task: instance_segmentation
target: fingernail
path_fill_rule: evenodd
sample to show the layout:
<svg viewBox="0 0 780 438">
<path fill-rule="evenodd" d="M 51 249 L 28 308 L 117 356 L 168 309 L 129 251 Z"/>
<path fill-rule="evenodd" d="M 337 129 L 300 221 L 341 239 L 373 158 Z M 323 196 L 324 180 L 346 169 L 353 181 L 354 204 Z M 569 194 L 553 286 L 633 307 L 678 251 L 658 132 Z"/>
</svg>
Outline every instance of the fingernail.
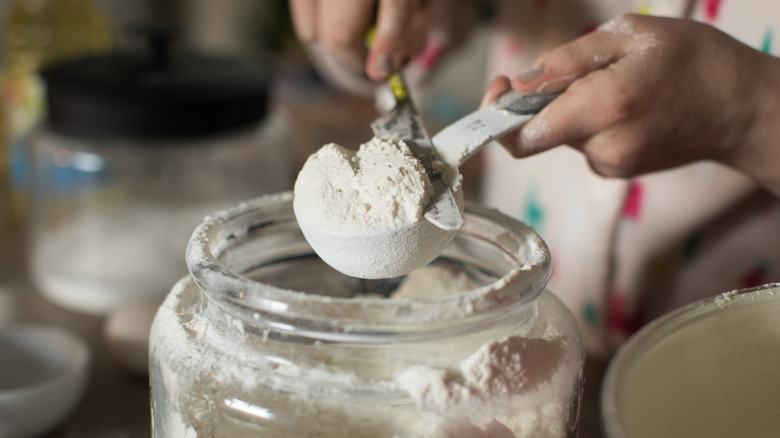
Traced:
<svg viewBox="0 0 780 438">
<path fill-rule="evenodd" d="M 388 75 L 392 73 L 392 61 L 390 56 L 386 53 L 381 53 L 376 56 L 373 65 L 374 70 L 382 74 Z"/>
<path fill-rule="evenodd" d="M 543 73 L 543 67 L 537 67 L 533 69 L 525 72 L 517 76 L 520 81 L 528 83 L 540 77 Z"/>
</svg>

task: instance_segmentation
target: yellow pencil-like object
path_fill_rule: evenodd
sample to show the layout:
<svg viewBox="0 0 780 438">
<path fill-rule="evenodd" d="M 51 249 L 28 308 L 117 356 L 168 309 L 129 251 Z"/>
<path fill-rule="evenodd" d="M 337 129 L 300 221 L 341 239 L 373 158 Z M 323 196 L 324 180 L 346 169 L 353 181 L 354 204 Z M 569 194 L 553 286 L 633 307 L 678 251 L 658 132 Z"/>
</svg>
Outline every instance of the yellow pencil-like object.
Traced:
<svg viewBox="0 0 780 438">
<path fill-rule="evenodd" d="M 396 100 L 406 100 L 408 97 L 408 93 L 406 85 L 400 73 L 396 72 L 388 78 L 387 82 Z M 376 33 L 376 27 L 372 26 L 366 33 L 365 41 L 368 46 L 371 47 L 375 39 Z"/>
</svg>

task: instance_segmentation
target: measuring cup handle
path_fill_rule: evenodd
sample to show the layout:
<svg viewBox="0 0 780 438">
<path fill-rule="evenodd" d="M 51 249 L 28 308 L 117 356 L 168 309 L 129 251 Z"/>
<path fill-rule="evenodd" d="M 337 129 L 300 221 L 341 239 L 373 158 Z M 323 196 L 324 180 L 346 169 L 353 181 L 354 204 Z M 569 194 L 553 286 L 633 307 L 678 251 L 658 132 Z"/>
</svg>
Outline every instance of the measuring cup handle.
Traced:
<svg viewBox="0 0 780 438">
<path fill-rule="evenodd" d="M 492 104 L 495 108 L 508 111 L 518 115 L 532 115 L 537 113 L 556 98 L 563 93 L 527 94 L 522 94 L 512 90 L 502 95 Z"/>
</svg>

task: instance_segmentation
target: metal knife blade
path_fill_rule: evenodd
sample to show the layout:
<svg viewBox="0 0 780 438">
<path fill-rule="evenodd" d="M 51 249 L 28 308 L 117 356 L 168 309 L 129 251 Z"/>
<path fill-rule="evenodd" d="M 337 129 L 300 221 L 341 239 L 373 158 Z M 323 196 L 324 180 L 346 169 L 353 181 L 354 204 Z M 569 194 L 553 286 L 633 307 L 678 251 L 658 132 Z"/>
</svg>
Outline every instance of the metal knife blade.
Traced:
<svg viewBox="0 0 780 438">
<path fill-rule="evenodd" d="M 428 174 L 434 189 L 434 196 L 424 211 L 424 218 L 443 230 L 457 230 L 463 225 L 463 219 L 450 186 L 446 182 L 441 171 L 432 165 L 439 160 L 437 152 L 428 136 L 420 117 L 409 96 L 403 80 L 397 73 L 390 84 L 397 101 L 393 109 L 376 119 L 371 125 L 375 137 L 392 140 L 402 140 L 409 146 L 416 158 L 420 160 Z"/>
</svg>

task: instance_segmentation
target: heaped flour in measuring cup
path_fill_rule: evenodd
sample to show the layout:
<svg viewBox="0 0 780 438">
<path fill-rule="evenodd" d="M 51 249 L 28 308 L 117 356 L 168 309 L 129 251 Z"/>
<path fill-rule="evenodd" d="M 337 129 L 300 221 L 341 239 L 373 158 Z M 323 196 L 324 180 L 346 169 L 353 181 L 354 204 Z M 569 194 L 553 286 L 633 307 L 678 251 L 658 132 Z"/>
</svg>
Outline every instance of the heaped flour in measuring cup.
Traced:
<svg viewBox="0 0 780 438">
<path fill-rule="evenodd" d="M 350 276 L 365 278 L 386 278 L 400 276 L 425 265 L 435 258 L 456 233 L 438 228 L 423 218 L 424 210 L 433 196 L 434 190 L 425 168 L 404 142 L 374 138 L 354 152 L 333 143 L 326 145 L 308 158 L 295 183 L 294 211 L 305 237 L 322 259 L 336 269 Z M 460 193 L 460 177 L 456 189 Z M 457 197 L 462 205 L 462 196 Z"/>
</svg>

